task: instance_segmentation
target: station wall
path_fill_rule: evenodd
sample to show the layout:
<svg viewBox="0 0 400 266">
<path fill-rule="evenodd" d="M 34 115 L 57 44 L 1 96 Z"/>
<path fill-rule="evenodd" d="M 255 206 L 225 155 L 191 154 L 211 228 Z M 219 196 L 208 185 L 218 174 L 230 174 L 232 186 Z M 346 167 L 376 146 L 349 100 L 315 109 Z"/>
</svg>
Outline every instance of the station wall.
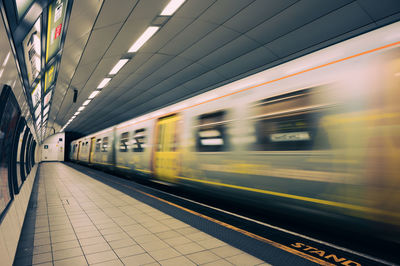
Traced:
<svg viewBox="0 0 400 266">
<path fill-rule="evenodd" d="M 27 211 L 30 198 L 33 186 L 36 176 L 38 165 L 37 162 L 32 168 L 31 172 L 30 172 L 21 188 L 20 192 L 16 195 L 14 195 L 14 198 L 9 207 L 6 214 L 0 224 L 0 265 L 12 265 L 13 263 L 17 248 L 24 221 L 25 215 Z M 36 152 L 36 157 L 39 150 L 37 147 Z"/>
<path fill-rule="evenodd" d="M 41 155 L 41 161 L 64 161 L 65 141 L 65 134 L 63 131 L 62 133 L 58 133 L 51 136 L 46 139 L 40 147 Z"/>
</svg>

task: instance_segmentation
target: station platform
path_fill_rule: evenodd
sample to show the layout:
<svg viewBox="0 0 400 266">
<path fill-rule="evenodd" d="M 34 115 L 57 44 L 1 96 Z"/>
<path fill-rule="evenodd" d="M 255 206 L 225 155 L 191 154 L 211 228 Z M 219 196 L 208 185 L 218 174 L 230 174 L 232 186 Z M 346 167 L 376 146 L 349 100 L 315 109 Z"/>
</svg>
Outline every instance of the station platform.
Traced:
<svg viewBox="0 0 400 266">
<path fill-rule="evenodd" d="M 14 265 L 154 265 L 237 265 L 241 264 L 256 265 L 268 265 L 261 260 L 223 242 L 142 202 L 73 169 L 62 163 L 41 163 L 37 179 L 29 205 L 15 260 Z"/>
</svg>

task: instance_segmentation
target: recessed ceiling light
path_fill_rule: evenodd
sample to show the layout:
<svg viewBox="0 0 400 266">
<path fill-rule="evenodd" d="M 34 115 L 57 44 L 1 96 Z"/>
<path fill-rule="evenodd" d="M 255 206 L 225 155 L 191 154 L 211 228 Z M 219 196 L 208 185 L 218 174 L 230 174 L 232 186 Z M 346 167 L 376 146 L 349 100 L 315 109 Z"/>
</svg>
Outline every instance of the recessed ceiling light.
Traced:
<svg viewBox="0 0 400 266">
<path fill-rule="evenodd" d="M 164 9 L 161 13 L 160 15 L 166 16 L 170 16 L 175 13 L 178 8 L 186 1 L 184 0 L 171 0 Z"/>
<path fill-rule="evenodd" d="M 87 100 L 81 105 L 85 106 L 89 104 L 91 100 Z"/>
<path fill-rule="evenodd" d="M 145 31 L 136 41 L 130 48 L 128 51 L 130 53 L 136 52 L 156 33 L 159 28 L 160 27 L 154 26 L 149 26 Z"/>
<path fill-rule="evenodd" d="M 99 95 L 100 91 L 101 90 L 96 90 L 92 92 L 88 98 L 89 99 L 91 100 L 92 99 L 97 96 L 98 93 Z"/>
<path fill-rule="evenodd" d="M 117 74 L 122 67 L 130 60 L 126 59 L 122 59 L 117 62 L 117 63 L 109 73 L 109 75 L 113 75 Z"/>
<path fill-rule="evenodd" d="M 98 88 L 103 88 L 108 84 L 111 79 L 112 78 L 104 78 L 101 82 L 97 87 Z"/>
</svg>

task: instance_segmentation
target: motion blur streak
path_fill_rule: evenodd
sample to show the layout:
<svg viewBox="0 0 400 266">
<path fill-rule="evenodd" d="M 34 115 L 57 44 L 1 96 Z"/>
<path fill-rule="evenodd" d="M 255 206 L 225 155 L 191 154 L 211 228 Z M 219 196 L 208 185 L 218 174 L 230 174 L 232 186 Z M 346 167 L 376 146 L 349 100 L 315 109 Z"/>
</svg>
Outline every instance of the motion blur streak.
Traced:
<svg viewBox="0 0 400 266">
<path fill-rule="evenodd" d="M 138 174 L 142 177 L 194 188 L 205 193 L 218 195 L 227 200 L 245 202 L 253 208 L 265 208 L 299 217 L 330 218 L 330 225 L 336 224 L 336 220 L 347 221 L 347 228 L 358 229 L 360 224 L 380 231 L 376 235 L 397 239 L 400 235 L 400 98 L 400 42 L 385 43 L 385 36 L 400 31 L 400 23 L 396 23 L 262 72 L 194 97 L 74 141 L 72 145 L 70 156 L 72 160 L 126 174 Z M 293 73 L 297 68 L 304 70 Z"/>
</svg>

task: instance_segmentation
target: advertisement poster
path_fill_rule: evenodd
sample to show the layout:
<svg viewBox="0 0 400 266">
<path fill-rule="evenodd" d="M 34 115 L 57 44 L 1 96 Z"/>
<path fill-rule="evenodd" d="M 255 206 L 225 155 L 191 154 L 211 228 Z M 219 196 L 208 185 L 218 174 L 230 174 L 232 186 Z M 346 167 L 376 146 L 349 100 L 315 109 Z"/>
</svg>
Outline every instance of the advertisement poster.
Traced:
<svg viewBox="0 0 400 266">
<path fill-rule="evenodd" d="M 47 34 L 46 57 L 46 63 L 50 59 L 59 51 L 61 44 L 61 39 L 64 25 L 64 21 L 68 0 L 57 0 L 49 5 L 48 16 L 48 29 Z"/>
<path fill-rule="evenodd" d="M 40 81 L 36 86 L 34 90 L 33 90 L 31 94 L 33 107 L 35 107 L 37 103 L 41 101 L 41 86 Z"/>
<path fill-rule="evenodd" d="M 54 83 L 55 79 L 55 64 L 54 64 L 46 71 L 45 76 L 45 83 L 44 92 L 46 92 L 49 87 Z"/>
<path fill-rule="evenodd" d="M 23 41 L 23 47 L 25 59 L 25 64 L 28 76 L 29 85 L 32 85 L 33 81 L 36 79 L 40 72 L 41 68 L 41 22 L 40 17 L 36 22 Z"/>
</svg>

